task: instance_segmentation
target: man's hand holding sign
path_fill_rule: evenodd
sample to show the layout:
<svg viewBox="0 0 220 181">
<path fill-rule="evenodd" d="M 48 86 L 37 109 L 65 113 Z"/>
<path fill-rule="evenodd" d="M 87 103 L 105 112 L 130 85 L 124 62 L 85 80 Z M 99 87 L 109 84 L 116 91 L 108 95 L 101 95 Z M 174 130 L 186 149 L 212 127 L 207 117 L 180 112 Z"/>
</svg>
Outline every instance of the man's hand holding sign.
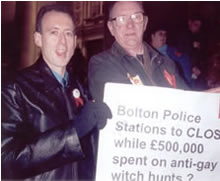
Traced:
<svg viewBox="0 0 220 181">
<path fill-rule="evenodd" d="M 110 181 L 206 181 L 210 180 L 215 181 L 219 180 L 220 159 L 219 155 L 220 149 L 220 94 L 185 91 L 166 88 L 160 88 L 144 86 L 136 86 L 120 84 L 107 84 L 105 88 L 105 95 L 104 99 L 111 109 L 114 118 L 108 122 L 104 130 L 100 132 L 96 181 L 101 181 L 104 179 Z"/>
</svg>

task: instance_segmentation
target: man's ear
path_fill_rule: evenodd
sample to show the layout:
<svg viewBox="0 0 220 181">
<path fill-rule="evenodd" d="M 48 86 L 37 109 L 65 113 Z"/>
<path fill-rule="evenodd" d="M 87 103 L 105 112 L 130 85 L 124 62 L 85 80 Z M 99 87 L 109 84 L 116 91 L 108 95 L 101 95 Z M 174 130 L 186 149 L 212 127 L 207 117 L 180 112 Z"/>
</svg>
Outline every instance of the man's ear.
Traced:
<svg viewBox="0 0 220 181">
<path fill-rule="evenodd" d="M 35 44 L 39 47 L 42 47 L 42 37 L 41 33 L 37 32 L 35 32 L 34 35 L 34 40 Z"/>
<path fill-rule="evenodd" d="M 192 20 L 188 20 L 188 26 L 191 26 L 192 22 Z"/>
<path fill-rule="evenodd" d="M 74 50 L 76 48 L 77 44 L 77 35 L 74 35 Z"/>
<path fill-rule="evenodd" d="M 144 30 L 145 32 L 148 22 L 148 16 L 145 16 L 144 19 Z"/>
<path fill-rule="evenodd" d="M 153 41 L 154 37 L 154 33 L 152 33 L 151 36 L 151 43 Z"/>
<path fill-rule="evenodd" d="M 108 21 L 107 24 L 109 30 L 112 36 L 114 36 L 114 32 L 112 22 Z"/>
</svg>

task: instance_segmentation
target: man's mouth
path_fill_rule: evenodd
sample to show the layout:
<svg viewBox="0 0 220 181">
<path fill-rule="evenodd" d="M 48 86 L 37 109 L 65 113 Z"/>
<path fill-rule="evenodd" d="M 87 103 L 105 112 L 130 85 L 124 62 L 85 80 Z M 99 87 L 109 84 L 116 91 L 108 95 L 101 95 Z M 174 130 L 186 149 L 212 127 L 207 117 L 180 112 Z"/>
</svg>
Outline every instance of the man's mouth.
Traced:
<svg viewBox="0 0 220 181">
<path fill-rule="evenodd" d="M 129 36 L 135 36 L 136 35 L 135 32 L 131 32 L 133 33 L 127 33 L 124 35 Z"/>
<path fill-rule="evenodd" d="M 67 52 L 62 50 L 61 52 L 61 50 L 57 50 L 56 52 L 57 56 L 61 57 L 65 57 Z"/>
</svg>

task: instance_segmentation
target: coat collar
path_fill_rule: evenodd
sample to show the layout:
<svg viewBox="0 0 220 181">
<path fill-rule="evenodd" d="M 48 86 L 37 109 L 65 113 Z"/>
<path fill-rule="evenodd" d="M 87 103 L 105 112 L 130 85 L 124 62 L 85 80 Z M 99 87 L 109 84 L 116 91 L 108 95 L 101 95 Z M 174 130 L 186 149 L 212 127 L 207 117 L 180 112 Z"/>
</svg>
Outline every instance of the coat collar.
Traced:
<svg viewBox="0 0 220 181">
<path fill-rule="evenodd" d="M 43 56 L 40 56 L 36 63 L 38 67 L 40 74 L 41 78 L 42 76 L 45 91 L 51 91 L 57 88 L 58 87 L 62 87 L 62 86 L 57 80 L 53 74 L 52 71 L 42 57 Z M 72 81 L 69 80 L 67 86 L 70 87 Z"/>
<path fill-rule="evenodd" d="M 153 49 L 148 43 L 144 42 L 144 53 L 147 54 L 148 54 L 152 64 L 153 64 L 155 60 L 156 61 L 155 63 L 160 65 L 160 64 L 164 63 L 162 61 L 162 59 L 158 59 L 159 56 L 160 58 L 160 53 Z M 112 53 L 120 58 L 120 60 L 125 56 L 131 56 L 117 43 L 119 42 L 115 41 L 112 46 Z"/>
</svg>

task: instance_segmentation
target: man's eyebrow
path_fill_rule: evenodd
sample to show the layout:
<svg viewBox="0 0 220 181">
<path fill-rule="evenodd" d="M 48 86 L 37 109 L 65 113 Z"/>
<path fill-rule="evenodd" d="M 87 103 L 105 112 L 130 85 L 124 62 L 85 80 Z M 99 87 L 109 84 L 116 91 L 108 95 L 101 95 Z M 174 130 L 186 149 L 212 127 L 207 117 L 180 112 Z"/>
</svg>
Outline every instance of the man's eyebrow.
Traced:
<svg viewBox="0 0 220 181">
<path fill-rule="evenodd" d="M 61 28 L 60 27 L 55 25 L 56 26 L 49 27 L 48 30 L 60 30 Z M 64 31 L 70 31 L 74 32 L 74 29 L 70 28 L 65 28 Z"/>
<path fill-rule="evenodd" d="M 138 11 L 136 12 L 135 12 L 131 14 L 127 15 L 128 14 L 123 14 L 115 16 L 115 17 L 124 16 L 130 16 L 134 14 L 141 13 L 145 14 L 144 13 L 143 11 Z"/>
<path fill-rule="evenodd" d="M 60 29 L 56 26 L 50 26 L 52 27 L 47 27 L 47 30 L 58 30 Z"/>
</svg>

